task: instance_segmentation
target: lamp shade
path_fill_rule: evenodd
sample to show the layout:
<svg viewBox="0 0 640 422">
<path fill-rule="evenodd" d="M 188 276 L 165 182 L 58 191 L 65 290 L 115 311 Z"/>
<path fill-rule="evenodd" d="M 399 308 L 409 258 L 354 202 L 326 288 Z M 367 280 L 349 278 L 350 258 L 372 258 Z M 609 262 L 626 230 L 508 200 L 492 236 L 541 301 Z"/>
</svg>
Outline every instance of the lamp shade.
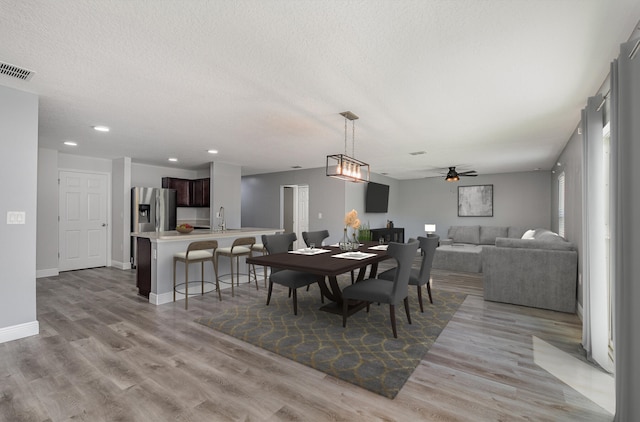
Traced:
<svg viewBox="0 0 640 422">
<path fill-rule="evenodd" d="M 432 233 L 436 231 L 436 225 L 434 224 L 425 224 L 425 232 L 430 233 Z"/>
</svg>

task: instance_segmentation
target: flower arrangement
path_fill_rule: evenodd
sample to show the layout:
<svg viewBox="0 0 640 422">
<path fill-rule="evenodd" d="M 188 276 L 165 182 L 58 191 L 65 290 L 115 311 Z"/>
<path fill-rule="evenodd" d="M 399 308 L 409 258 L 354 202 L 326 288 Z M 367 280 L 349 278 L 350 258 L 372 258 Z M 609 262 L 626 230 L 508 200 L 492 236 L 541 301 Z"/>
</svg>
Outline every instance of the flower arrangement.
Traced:
<svg viewBox="0 0 640 422">
<path fill-rule="evenodd" d="M 353 209 L 345 215 L 345 219 L 344 220 L 345 226 L 350 227 L 356 230 L 360 227 L 361 223 L 358 217 L 358 212 L 354 209 Z"/>
</svg>

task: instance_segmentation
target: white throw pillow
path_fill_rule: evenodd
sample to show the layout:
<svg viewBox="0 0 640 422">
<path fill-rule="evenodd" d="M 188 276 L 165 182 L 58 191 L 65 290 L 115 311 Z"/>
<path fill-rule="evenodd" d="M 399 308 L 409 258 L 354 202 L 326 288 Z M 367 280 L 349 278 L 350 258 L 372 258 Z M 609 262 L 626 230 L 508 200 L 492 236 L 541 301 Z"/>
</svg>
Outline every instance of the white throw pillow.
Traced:
<svg viewBox="0 0 640 422">
<path fill-rule="evenodd" d="M 523 234 L 522 239 L 534 239 L 535 230 L 528 230 Z"/>
</svg>

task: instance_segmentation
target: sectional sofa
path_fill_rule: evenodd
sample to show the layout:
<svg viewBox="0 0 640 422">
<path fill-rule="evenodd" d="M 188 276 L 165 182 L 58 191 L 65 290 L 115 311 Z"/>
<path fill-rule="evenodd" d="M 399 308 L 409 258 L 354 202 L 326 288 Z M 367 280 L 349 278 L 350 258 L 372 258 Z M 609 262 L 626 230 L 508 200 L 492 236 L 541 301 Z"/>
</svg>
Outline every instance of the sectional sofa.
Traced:
<svg viewBox="0 0 640 422">
<path fill-rule="evenodd" d="M 514 227 L 474 226 L 452 226 L 449 230 L 447 239 L 443 239 L 435 254 L 433 268 L 483 273 L 484 291 L 485 300 L 507 303 L 571 313 L 575 313 L 578 256 L 575 246 L 556 234 L 546 229 L 528 230 Z"/>
<path fill-rule="evenodd" d="M 482 272 L 482 260 L 481 253 L 483 249 L 488 246 L 495 246 L 496 238 L 521 238 L 528 229 L 519 227 L 493 226 L 484 226 L 476 225 L 474 226 L 451 226 L 448 231 L 447 237 L 441 240 L 433 261 L 432 268 L 455 271 L 470 272 Z"/>
</svg>

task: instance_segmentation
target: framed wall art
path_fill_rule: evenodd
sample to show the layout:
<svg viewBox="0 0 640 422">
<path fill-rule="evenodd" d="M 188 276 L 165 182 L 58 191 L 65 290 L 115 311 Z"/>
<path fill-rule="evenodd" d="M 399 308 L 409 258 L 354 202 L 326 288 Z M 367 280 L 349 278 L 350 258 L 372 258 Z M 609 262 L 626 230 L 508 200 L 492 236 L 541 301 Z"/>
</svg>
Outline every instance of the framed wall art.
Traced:
<svg viewBox="0 0 640 422">
<path fill-rule="evenodd" d="M 493 185 L 477 185 L 473 186 L 458 186 L 458 217 L 493 217 Z"/>
</svg>

